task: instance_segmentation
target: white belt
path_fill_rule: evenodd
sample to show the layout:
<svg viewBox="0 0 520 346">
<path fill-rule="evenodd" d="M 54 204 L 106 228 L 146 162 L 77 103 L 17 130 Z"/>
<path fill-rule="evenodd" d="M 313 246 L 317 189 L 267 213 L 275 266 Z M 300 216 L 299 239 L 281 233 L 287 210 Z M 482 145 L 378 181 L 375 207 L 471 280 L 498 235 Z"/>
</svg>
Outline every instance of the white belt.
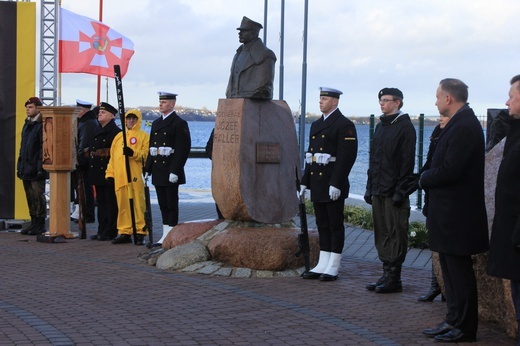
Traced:
<svg viewBox="0 0 520 346">
<path fill-rule="evenodd" d="M 337 158 L 330 155 L 331 154 L 323 153 L 314 154 L 310 153 L 306 153 L 306 163 L 310 164 L 315 163 L 326 165 L 331 162 L 335 162 Z"/>
</svg>

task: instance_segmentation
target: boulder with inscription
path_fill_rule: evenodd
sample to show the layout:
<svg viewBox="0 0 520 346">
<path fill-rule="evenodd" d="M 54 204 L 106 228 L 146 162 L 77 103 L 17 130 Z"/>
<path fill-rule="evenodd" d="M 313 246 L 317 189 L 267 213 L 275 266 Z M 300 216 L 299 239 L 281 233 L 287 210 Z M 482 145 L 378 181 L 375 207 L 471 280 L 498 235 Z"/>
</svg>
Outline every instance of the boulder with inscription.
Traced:
<svg viewBox="0 0 520 346">
<path fill-rule="evenodd" d="M 213 140 L 212 165 L 212 192 L 215 200 L 225 218 L 240 221 L 255 221 L 269 224 L 286 222 L 294 217 L 298 211 L 298 203 L 295 180 L 296 169 L 300 167 L 296 129 L 291 112 L 285 101 L 271 101 L 237 98 L 239 99 L 220 99 L 218 107 Z"/>
</svg>

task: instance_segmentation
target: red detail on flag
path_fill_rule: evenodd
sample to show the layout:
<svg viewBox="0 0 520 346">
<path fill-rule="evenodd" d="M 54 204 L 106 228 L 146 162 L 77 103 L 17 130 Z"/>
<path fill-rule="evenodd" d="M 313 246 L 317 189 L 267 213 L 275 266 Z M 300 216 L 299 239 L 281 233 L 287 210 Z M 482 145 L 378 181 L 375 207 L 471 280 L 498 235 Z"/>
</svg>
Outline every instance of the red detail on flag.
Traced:
<svg viewBox="0 0 520 346">
<path fill-rule="evenodd" d="M 74 73 L 86 73 L 103 76 L 114 77 L 114 65 L 120 65 L 122 78 L 128 70 L 129 61 L 134 53 L 133 46 L 133 42 L 101 22 L 61 9 L 61 17 L 59 48 L 59 72 L 65 73 L 69 72 Z"/>
</svg>

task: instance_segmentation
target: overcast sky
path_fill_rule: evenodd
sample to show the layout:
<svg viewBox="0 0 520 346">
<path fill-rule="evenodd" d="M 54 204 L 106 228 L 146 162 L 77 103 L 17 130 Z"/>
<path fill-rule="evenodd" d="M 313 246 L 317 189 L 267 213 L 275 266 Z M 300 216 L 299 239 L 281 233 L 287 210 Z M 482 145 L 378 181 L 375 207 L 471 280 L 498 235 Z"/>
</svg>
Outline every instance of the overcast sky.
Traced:
<svg viewBox="0 0 520 346">
<path fill-rule="evenodd" d="M 318 99 L 320 85 L 341 89 L 344 93 L 340 100 L 340 108 L 345 116 L 366 116 L 380 113 L 376 95 L 382 87 L 397 87 L 404 92 L 404 110 L 412 115 L 420 114 L 436 115 L 435 92 L 440 80 L 447 77 L 461 78 L 469 87 L 469 102 L 477 114 L 485 114 L 487 108 L 505 108 L 510 78 L 520 72 L 518 57 L 520 42 L 518 23 L 520 16 L 520 1 L 516 0 L 384 0 L 309 0 L 306 111 L 319 114 Z M 123 82 L 126 106 L 154 106 L 158 104 L 157 90 L 179 93 L 177 104 L 185 107 L 217 109 L 219 97 L 224 99 L 232 57 L 239 46 L 237 29 L 243 15 L 264 24 L 264 0 L 104 0 L 103 22 L 134 41 L 135 52 Z M 304 0 L 285 0 L 284 98 L 294 112 L 301 109 L 302 85 Z M 62 74 L 62 104 L 73 104 L 76 98 L 96 101 L 96 76 L 84 74 Z M 274 96 L 279 99 L 281 8 L 281 0 L 268 0 L 267 45 L 277 56 Z M 62 8 L 98 20 L 99 0 L 62 0 Z M 114 80 L 108 79 L 108 102 L 116 104 Z M 106 83 L 103 77 L 102 101 L 106 100 Z"/>
</svg>

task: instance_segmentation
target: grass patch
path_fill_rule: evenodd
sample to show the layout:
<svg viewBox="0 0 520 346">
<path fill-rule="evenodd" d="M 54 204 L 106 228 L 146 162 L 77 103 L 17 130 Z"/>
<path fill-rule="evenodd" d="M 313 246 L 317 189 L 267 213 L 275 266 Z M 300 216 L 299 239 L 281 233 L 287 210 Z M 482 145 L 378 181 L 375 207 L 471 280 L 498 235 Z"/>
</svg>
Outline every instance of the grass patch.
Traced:
<svg viewBox="0 0 520 346">
<path fill-rule="evenodd" d="M 344 219 L 346 223 L 354 226 L 373 231 L 374 227 L 372 214 L 371 210 L 362 207 L 350 205 L 345 205 L 344 210 Z M 409 239 L 408 243 L 409 247 L 424 249 L 429 247 L 428 240 L 428 231 L 424 222 L 418 221 L 409 222 Z M 307 213 L 315 216 L 315 214 L 312 202 L 306 198 L 305 204 Z"/>
</svg>

